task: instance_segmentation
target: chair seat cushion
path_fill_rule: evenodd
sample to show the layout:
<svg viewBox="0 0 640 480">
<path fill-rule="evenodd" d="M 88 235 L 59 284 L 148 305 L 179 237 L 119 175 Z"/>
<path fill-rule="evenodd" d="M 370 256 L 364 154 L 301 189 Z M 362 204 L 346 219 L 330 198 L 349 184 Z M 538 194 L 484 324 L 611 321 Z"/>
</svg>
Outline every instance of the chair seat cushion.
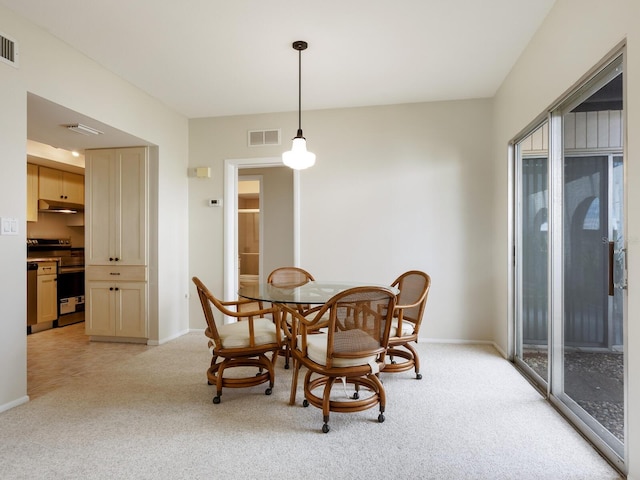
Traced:
<svg viewBox="0 0 640 480">
<path fill-rule="evenodd" d="M 249 327 L 249 320 L 244 320 L 228 324 L 223 325 L 218 328 L 219 335 L 224 348 L 242 348 L 250 346 Z M 265 318 L 254 318 L 254 333 L 255 345 L 264 345 L 278 342 L 275 324 L 269 319 Z"/>
<path fill-rule="evenodd" d="M 394 337 L 407 336 L 413 334 L 414 330 L 414 325 L 412 322 L 404 321 L 402 323 L 402 328 L 399 332 L 398 325 L 398 319 L 394 317 L 390 330 L 390 337 Z"/>
<path fill-rule="evenodd" d="M 320 365 L 326 366 L 327 346 L 327 333 L 318 333 L 307 336 L 307 356 L 314 362 Z M 334 358 L 332 363 L 333 367 L 347 367 L 365 365 L 375 363 L 377 356 L 375 355 L 369 355 L 369 356 L 353 358 Z M 300 349 L 301 337 L 298 335 L 298 349 Z"/>
</svg>

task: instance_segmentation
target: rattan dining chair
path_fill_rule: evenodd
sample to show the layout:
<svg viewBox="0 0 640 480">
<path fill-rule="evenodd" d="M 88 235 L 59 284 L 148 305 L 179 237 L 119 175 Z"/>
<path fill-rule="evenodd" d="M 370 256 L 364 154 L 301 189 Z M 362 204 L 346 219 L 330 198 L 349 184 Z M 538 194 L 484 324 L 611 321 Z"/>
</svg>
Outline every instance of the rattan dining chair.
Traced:
<svg viewBox="0 0 640 480">
<path fill-rule="evenodd" d="M 314 281 L 314 277 L 307 271 L 301 268 L 288 266 L 277 268 L 270 273 L 266 282 L 282 288 L 293 287 L 304 285 L 310 281 Z"/>
<path fill-rule="evenodd" d="M 268 283 L 280 288 L 294 288 L 315 280 L 311 273 L 301 268 L 297 267 L 286 266 L 277 268 L 270 273 L 267 279 Z M 290 365 L 289 358 L 290 360 L 289 340 L 283 344 L 282 353 L 285 360 L 284 368 L 289 369 Z M 290 330 L 286 312 L 283 312 L 282 319 L 282 326 L 285 336 Z M 301 304 L 291 305 L 291 307 L 296 309 L 302 314 L 311 307 L 308 305 Z"/>
<path fill-rule="evenodd" d="M 412 343 L 417 342 L 429 291 L 431 283 L 431 277 L 422 271 L 412 270 L 402 274 L 392 283 L 392 287 L 398 288 L 399 292 L 394 312 L 387 353 L 387 364 L 384 369 L 384 373 L 394 373 L 407 371 L 413 368 L 417 379 L 421 379 L 419 355 Z M 398 362 L 397 357 L 404 359 Z"/>
<path fill-rule="evenodd" d="M 282 338 L 280 326 L 280 310 L 275 307 L 255 309 L 255 303 L 249 300 L 223 301 L 217 299 L 197 277 L 193 277 L 202 306 L 207 325 L 205 334 L 209 339 L 208 345 L 212 352 L 211 366 L 207 369 L 207 380 L 210 385 L 216 385 L 216 394 L 213 398 L 213 404 L 220 404 L 223 388 L 242 388 L 255 386 L 268 382 L 268 387 L 265 391 L 265 395 L 270 395 L 274 386 L 275 374 L 274 364 L 282 344 Z M 244 376 L 224 377 L 225 370 L 236 367 L 256 367 L 257 373 Z M 212 305 L 224 315 L 234 318 L 235 322 L 222 325 L 216 325 Z M 254 303 L 251 310 L 244 310 L 250 303 Z M 266 356 L 271 351 L 271 359 Z"/>
<path fill-rule="evenodd" d="M 299 369 L 303 366 L 307 368 L 304 380 L 304 406 L 312 405 L 323 410 L 323 433 L 329 432 L 329 412 L 359 412 L 379 405 L 378 421 L 383 423 L 386 403 L 386 393 L 377 373 L 385 366 L 385 356 L 396 298 L 394 291 L 386 287 L 372 286 L 350 288 L 337 294 L 322 306 L 315 307 L 302 314 L 296 309 L 286 305 L 281 306 L 291 317 L 292 349 L 291 353 L 294 363 L 294 370 L 292 378 L 290 404 L 295 403 Z M 355 391 L 352 395 L 347 394 L 347 385 L 352 385 Z M 326 325 L 326 330 L 318 331 L 318 324 Z"/>
</svg>

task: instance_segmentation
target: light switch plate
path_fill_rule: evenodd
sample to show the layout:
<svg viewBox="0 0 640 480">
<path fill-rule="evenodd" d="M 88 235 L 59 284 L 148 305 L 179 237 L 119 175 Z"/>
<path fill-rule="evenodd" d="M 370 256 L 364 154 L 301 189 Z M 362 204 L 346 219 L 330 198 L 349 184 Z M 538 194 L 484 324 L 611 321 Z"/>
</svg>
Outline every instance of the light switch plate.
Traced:
<svg viewBox="0 0 640 480">
<path fill-rule="evenodd" d="M 2 217 L 0 220 L 0 235 L 18 235 L 18 219 L 10 217 Z"/>
</svg>

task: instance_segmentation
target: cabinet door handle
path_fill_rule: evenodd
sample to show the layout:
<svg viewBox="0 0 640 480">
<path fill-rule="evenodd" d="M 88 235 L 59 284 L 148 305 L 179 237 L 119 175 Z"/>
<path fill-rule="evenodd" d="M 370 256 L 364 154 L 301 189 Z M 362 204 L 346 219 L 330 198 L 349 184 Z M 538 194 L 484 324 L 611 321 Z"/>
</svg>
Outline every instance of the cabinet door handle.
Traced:
<svg viewBox="0 0 640 480">
<path fill-rule="evenodd" d="M 110 287 L 109 290 L 112 291 L 115 289 L 112 287 Z"/>
<path fill-rule="evenodd" d="M 110 275 L 118 276 L 122 273 L 119 272 L 110 272 Z"/>
</svg>

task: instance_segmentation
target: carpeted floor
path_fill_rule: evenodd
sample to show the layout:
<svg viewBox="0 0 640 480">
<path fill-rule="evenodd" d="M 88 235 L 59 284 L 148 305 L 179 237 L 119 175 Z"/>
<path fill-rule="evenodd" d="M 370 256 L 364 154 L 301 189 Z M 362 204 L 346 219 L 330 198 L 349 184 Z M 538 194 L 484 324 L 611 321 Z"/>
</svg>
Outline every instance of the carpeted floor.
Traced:
<svg viewBox="0 0 640 480">
<path fill-rule="evenodd" d="M 292 479 L 366 479 L 617 479 L 622 478 L 491 346 L 419 344 L 425 378 L 416 381 L 410 373 L 382 376 L 387 392 L 386 422 L 377 423 L 377 409 L 355 414 L 331 414 L 331 432 L 321 434 L 322 414 L 313 407 L 303 408 L 301 390 L 295 407 L 287 405 L 291 371 L 283 369 L 279 359 L 276 384 L 272 396 L 264 396 L 264 386 L 241 390 L 225 390 L 220 405 L 211 404 L 215 388 L 206 384 L 205 371 L 211 358 L 202 333 L 193 333 L 115 364 L 97 366 L 93 373 L 76 376 L 66 385 L 0 415 L 0 479 L 246 479 L 269 478 Z"/>
</svg>

